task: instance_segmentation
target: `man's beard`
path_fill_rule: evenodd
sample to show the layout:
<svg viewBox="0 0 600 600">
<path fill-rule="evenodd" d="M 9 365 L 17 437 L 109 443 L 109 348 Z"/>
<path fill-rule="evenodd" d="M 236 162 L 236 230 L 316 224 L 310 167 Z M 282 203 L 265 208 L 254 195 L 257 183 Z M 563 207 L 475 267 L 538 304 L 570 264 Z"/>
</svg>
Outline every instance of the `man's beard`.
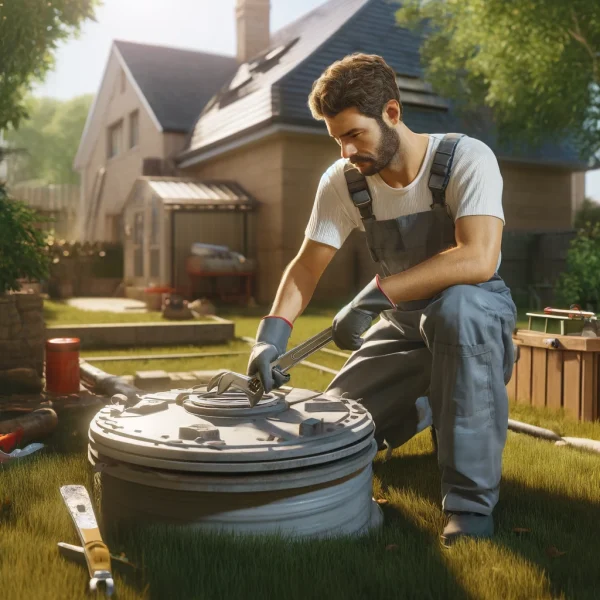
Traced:
<svg viewBox="0 0 600 600">
<path fill-rule="evenodd" d="M 386 168 L 398 153 L 400 146 L 400 141 L 398 133 L 394 128 L 390 127 L 381 119 L 376 119 L 381 131 L 381 139 L 374 157 L 358 155 L 353 156 L 350 160 L 353 164 L 361 162 L 370 166 L 361 171 L 363 175 L 368 176 L 374 175 Z"/>
</svg>

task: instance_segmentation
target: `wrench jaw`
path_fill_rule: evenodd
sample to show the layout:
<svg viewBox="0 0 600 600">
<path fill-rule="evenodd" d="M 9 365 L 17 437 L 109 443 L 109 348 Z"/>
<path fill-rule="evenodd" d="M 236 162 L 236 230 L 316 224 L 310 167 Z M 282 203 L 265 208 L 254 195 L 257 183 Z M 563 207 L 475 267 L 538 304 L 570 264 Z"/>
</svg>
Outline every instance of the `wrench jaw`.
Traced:
<svg viewBox="0 0 600 600">
<path fill-rule="evenodd" d="M 92 577 L 89 582 L 89 588 L 91 592 L 95 592 L 98 588 L 98 584 L 104 584 L 106 595 L 110 597 L 114 591 L 114 581 L 111 572 L 107 571 L 95 571 Z"/>
<path fill-rule="evenodd" d="M 264 392 L 263 386 L 258 377 L 251 377 L 232 372 L 224 372 L 217 375 L 211 379 L 207 387 L 207 392 L 217 387 L 217 393 L 222 394 L 232 387 L 241 390 L 248 398 L 251 407 L 254 408 L 263 396 Z"/>
<path fill-rule="evenodd" d="M 207 391 L 210 391 L 214 389 L 219 383 L 222 377 L 228 373 L 226 371 L 222 371 L 218 373 L 213 377 L 212 377 L 207 386 Z"/>
<path fill-rule="evenodd" d="M 254 377 L 248 384 L 248 389 L 247 393 L 251 407 L 254 408 L 258 403 L 264 394 L 264 390 L 262 384 L 259 377 Z"/>
</svg>

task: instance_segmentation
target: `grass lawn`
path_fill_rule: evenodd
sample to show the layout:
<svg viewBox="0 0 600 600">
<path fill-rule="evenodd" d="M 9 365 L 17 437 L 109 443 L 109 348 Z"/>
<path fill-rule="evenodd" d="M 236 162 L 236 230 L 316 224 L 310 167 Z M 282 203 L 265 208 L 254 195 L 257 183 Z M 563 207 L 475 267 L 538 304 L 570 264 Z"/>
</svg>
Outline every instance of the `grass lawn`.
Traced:
<svg viewBox="0 0 600 600">
<path fill-rule="evenodd" d="M 600 587 L 600 456 L 509 432 L 505 454 L 501 500 L 496 510 L 497 536 L 486 542 L 464 541 L 448 552 L 437 544 L 443 521 L 440 509 L 439 472 L 428 432 L 424 432 L 399 449 L 387 463 L 378 455 L 375 464 L 374 496 L 388 500 L 383 507 L 386 521 L 382 530 L 363 539 L 319 542 L 220 538 L 172 528 L 112 528 L 105 523 L 105 537 L 113 553 L 125 552 L 130 561 L 144 569 L 138 576 L 121 576 L 113 567 L 119 599 L 261 598 L 310 599 L 415 598 L 515 599 L 526 598 L 597 598 Z M 86 568 L 63 561 L 55 548 L 58 541 L 79 544 L 58 490 L 63 484 L 86 484 L 99 500 L 99 488 L 86 457 L 87 426 L 94 413 L 63 417 L 45 452 L 0 468 L 0 580 L 3 598 L 84 598 L 88 578 Z M 582 426 L 560 414 L 512 405 L 512 416 L 569 434 L 600 439 L 600 423 Z M 245 367 L 246 356 L 212 359 L 152 361 L 150 368 L 177 370 Z M 298 342 L 329 325 L 332 311 L 314 312 L 298 319 L 292 342 Z M 293 371 L 292 384 L 311 389 L 323 389 L 333 376 L 300 366 Z M 236 334 L 254 336 L 260 313 L 236 319 Z M 119 369 L 131 373 L 141 368 L 139 360 L 96 364 L 112 373 Z M 216 347 L 161 349 L 165 352 L 203 351 L 245 348 L 242 341 Z M 311 361 L 338 369 L 345 359 L 320 352 Z M 128 352 L 130 356 L 162 352 L 157 347 Z M 110 354 L 105 351 L 89 351 L 86 355 Z"/>
</svg>

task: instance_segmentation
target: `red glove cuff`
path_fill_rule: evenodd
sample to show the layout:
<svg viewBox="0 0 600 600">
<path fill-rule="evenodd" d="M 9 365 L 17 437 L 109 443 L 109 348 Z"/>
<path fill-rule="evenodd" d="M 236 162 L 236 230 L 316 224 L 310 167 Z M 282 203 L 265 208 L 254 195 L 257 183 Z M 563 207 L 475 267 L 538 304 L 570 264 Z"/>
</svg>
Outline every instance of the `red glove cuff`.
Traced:
<svg viewBox="0 0 600 600">
<path fill-rule="evenodd" d="M 283 317 L 276 315 L 267 315 L 260 320 L 263 320 L 269 318 L 276 318 L 280 319 L 284 321 L 293 329 L 293 325 L 290 321 Z"/>
<path fill-rule="evenodd" d="M 390 303 L 391 307 L 395 308 L 397 306 L 385 292 L 382 288 L 380 282 L 380 278 L 379 274 L 376 274 L 375 281 L 376 279 L 376 284 L 381 293 L 383 294 Z"/>
</svg>

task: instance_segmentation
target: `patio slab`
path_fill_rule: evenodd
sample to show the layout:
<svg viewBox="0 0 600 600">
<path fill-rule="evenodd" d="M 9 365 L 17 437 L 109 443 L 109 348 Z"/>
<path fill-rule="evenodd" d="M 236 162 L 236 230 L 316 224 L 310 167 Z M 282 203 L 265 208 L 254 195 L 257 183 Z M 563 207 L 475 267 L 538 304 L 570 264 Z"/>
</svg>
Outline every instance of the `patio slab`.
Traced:
<svg viewBox="0 0 600 600">
<path fill-rule="evenodd" d="M 96 298 L 78 297 L 69 299 L 66 301 L 68 305 L 82 310 L 91 311 L 104 311 L 118 313 L 148 313 L 146 303 L 138 300 L 126 298 Z"/>
</svg>

